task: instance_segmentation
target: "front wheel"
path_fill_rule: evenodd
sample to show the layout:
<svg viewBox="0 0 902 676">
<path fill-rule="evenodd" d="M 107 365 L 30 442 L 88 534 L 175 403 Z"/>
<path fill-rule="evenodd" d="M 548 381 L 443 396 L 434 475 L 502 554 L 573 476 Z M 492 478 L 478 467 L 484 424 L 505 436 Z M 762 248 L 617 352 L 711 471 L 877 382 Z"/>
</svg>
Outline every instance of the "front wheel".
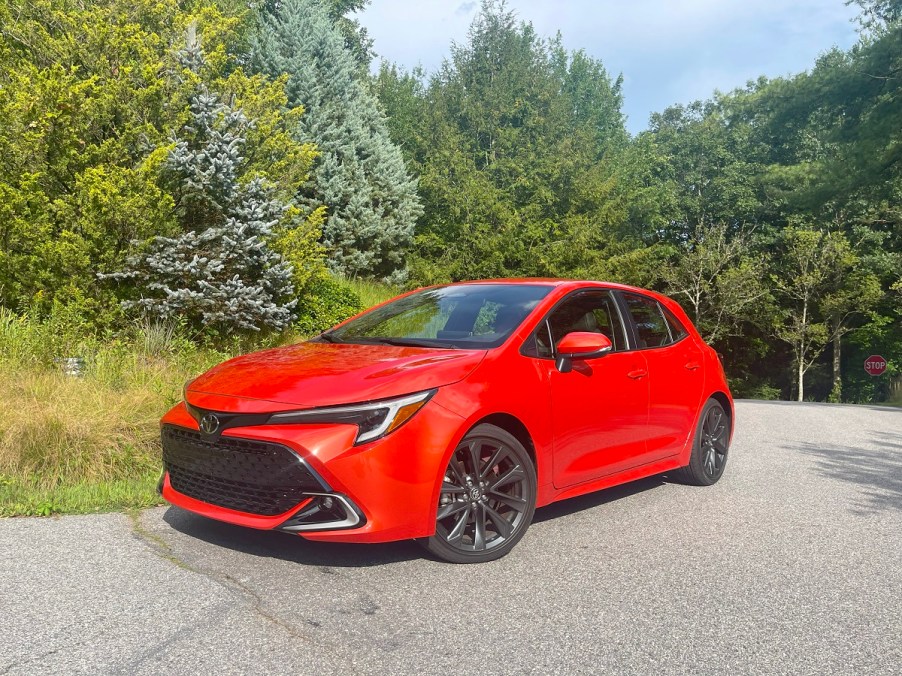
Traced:
<svg viewBox="0 0 902 676">
<path fill-rule="evenodd" d="M 521 443 L 511 434 L 493 425 L 481 424 L 472 429 L 455 449 L 443 474 L 437 509 L 435 534 L 420 542 L 435 556 L 453 563 L 476 563 L 494 560 L 507 554 L 524 535 L 533 517 L 536 497 L 536 475 L 532 460 Z"/>
<path fill-rule="evenodd" d="M 715 399 L 709 399 L 702 412 L 694 440 L 689 464 L 673 473 L 675 478 L 687 484 L 706 486 L 716 483 L 722 475 L 726 465 L 729 447 L 729 418 L 721 404 Z"/>
</svg>

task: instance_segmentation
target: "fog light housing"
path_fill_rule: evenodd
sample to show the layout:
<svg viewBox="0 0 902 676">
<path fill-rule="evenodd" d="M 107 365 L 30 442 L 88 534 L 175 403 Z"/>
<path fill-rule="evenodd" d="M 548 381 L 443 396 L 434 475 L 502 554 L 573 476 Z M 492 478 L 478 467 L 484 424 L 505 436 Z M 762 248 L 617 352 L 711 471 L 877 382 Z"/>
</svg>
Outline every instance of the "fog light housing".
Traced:
<svg viewBox="0 0 902 676">
<path fill-rule="evenodd" d="M 365 519 L 362 513 L 350 499 L 343 495 L 335 493 L 306 493 L 305 496 L 311 498 L 301 509 L 290 518 L 279 526 L 280 530 L 291 532 L 299 532 L 317 530 L 332 530 L 353 528 L 365 524 Z"/>
</svg>

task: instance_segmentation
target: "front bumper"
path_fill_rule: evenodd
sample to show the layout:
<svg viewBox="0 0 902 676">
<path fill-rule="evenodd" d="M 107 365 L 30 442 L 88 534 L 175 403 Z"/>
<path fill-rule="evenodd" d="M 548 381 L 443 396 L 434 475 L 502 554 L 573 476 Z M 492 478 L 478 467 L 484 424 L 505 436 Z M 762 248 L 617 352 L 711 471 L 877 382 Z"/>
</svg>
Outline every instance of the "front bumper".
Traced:
<svg viewBox="0 0 902 676">
<path fill-rule="evenodd" d="M 429 536 L 434 530 L 435 514 L 442 471 L 463 420 L 434 401 L 428 403 L 416 416 L 395 432 L 371 443 L 354 446 L 356 427 L 351 425 L 320 424 L 238 427 L 225 430 L 220 440 L 227 446 L 244 445 L 254 448 L 280 447 L 293 457 L 296 463 L 269 463 L 261 478 L 250 482 L 259 466 L 258 458 L 240 458 L 240 468 L 222 469 L 235 463 L 228 453 L 208 466 L 200 463 L 201 477 L 186 482 L 184 471 L 171 462 L 161 482 L 161 495 L 170 503 L 211 518 L 258 529 L 283 529 L 316 541 L 379 542 Z M 182 430 L 190 436 L 202 438 L 195 420 L 188 412 L 183 402 L 170 410 L 162 420 L 164 438 L 168 430 Z M 257 501 L 262 481 L 268 493 Z M 297 471 L 298 467 L 309 469 L 309 477 Z M 312 476 L 318 485 L 308 483 Z"/>
</svg>

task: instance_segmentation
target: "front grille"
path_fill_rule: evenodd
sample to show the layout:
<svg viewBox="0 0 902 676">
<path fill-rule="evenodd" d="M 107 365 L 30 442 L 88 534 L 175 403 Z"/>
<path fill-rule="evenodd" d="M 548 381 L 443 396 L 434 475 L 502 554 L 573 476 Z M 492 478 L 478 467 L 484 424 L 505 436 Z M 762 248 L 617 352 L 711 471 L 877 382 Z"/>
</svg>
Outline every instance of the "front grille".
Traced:
<svg viewBox="0 0 902 676">
<path fill-rule="evenodd" d="M 296 454 L 286 447 L 275 443 L 230 437 L 211 438 L 189 429 L 164 424 L 162 430 L 163 462 L 173 488 L 180 493 L 207 503 L 247 513 L 269 516 L 281 514 L 291 509 L 304 499 L 302 494 L 306 491 L 321 492 L 323 487 Z"/>
</svg>

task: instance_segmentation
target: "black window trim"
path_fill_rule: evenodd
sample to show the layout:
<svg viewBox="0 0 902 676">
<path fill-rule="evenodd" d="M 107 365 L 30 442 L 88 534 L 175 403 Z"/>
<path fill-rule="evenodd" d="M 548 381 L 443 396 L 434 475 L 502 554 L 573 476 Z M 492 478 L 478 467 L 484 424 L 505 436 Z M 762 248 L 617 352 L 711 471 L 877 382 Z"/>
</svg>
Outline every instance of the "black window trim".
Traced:
<svg viewBox="0 0 902 676">
<path fill-rule="evenodd" d="M 611 353 L 622 353 L 636 350 L 637 343 L 632 328 L 631 317 L 629 322 L 624 318 L 623 307 L 623 301 L 618 296 L 618 290 L 604 286 L 587 286 L 570 291 L 557 301 L 543 316 L 536 326 L 523 341 L 519 350 L 519 354 L 533 359 L 552 360 L 556 358 L 554 345 L 551 332 L 548 323 L 551 314 L 555 312 L 562 304 L 581 294 L 596 292 L 606 293 L 612 298 L 623 329 L 623 334 L 627 344 L 626 349 L 616 350 Z M 531 343 L 535 344 L 536 334 L 544 328 L 548 334 L 549 343 L 552 348 L 552 355 L 546 357 L 535 354 L 528 354 L 524 352 Z"/>
<path fill-rule="evenodd" d="M 635 346 L 639 345 L 638 333 L 636 325 L 628 306 L 625 297 L 627 295 L 637 296 L 653 302 L 656 306 L 666 326 L 670 342 L 664 345 L 641 348 L 633 346 L 633 350 L 640 351 L 655 350 L 668 348 L 678 344 L 688 337 L 689 333 L 674 316 L 674 320 L 683 330 L 683 334 L 674 341 L 670 324 L 665 313 L 669 311 L 656 299 L 642 293 L 631 291 L 613 290 L 619 304 L 629 319 L 628 324 L 631 344 Z"/>
<path fill-rule="evenodd" d="M 670 344 L 676 344 L 689 335 L 689 333 L 683 324 L 669 309 L 659 302 L 658 301 L 658 306 L 668 326 L 669 331 L 673 338 L 673 330 L 674 326 L 678 327 L 683 332 Z"/>
</svg>

